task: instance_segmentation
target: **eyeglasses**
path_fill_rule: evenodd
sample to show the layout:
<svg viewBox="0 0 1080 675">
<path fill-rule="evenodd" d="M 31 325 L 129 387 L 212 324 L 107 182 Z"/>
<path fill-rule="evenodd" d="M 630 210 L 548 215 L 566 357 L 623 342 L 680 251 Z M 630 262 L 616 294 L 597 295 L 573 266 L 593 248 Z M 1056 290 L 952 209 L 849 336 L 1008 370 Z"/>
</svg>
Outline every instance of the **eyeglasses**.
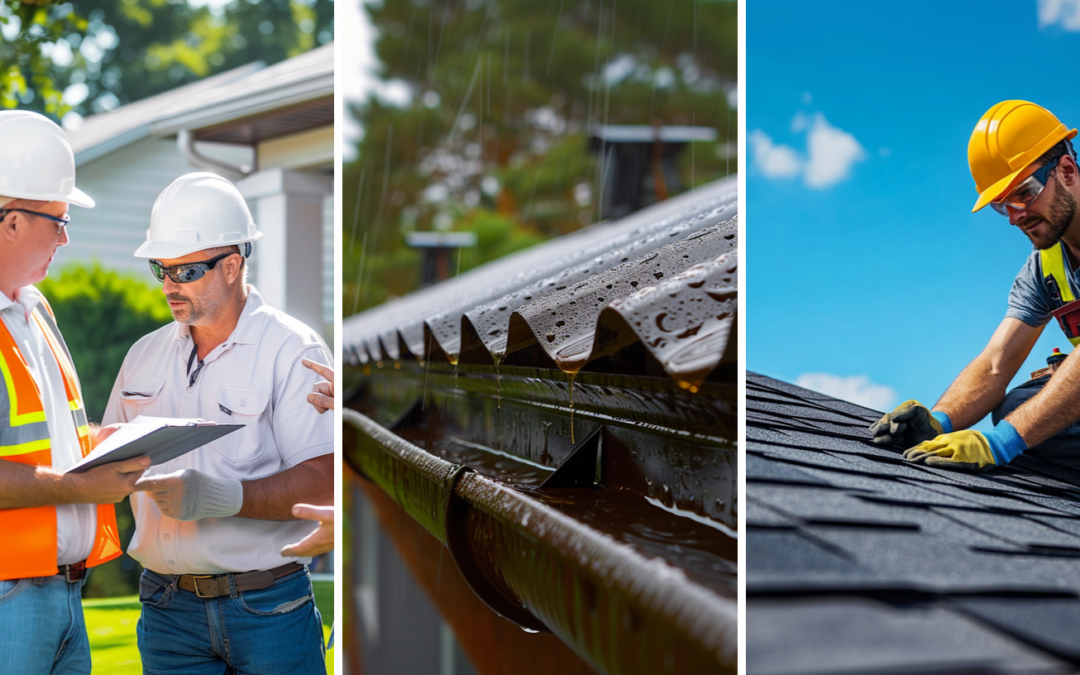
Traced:
<svg viewBox="0 0 1080 675">
<path fill-rule="evenodd" d="M 1009 208 L 1016 210 L 1025 210 L 1040 195 L 1048 181 L 1049 175 L 1060 159 L 1060 158 L 1051 161 L 1026 178 L 1013 189 L 1005 198 L 995 201 L 990 204 L 995 211 L 1005 217 L 1009 217 Z"/>
<path fill-rule="evenodd" d="M 53 215 L 30 210 L 14 208 L 16 209 L 0 209 L 0 221 L 8 214 L 14 212 L 18 212 L 38 216 L 58 224 L 56 235 L 59 236 L 70 222 L 70 217 L 66 215 L 58 217 Z"/>
<path fill-rule="evenodd" d="M 180 284 L 190 283 L 202 278 L 208 272 L 213 269 L 219 261 L 232 255 L 239 255 L 234 252 L 228 252 L 205 261 L 183 264 L 167 267 L 157 260 L 150 260 L 149 265 L 156 278 L 163 283 L 166 276 L 174 282 Z"/>
</svg>

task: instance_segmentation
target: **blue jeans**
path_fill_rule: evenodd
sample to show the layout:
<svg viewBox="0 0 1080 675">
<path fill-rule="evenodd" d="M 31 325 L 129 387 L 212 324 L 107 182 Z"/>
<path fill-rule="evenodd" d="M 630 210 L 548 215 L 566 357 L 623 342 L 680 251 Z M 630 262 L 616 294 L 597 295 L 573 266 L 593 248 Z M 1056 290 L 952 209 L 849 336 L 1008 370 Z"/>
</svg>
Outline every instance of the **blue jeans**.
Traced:
<svg viewBox="0 0 1080 675">
<path fill-rule="evenodd" d="M 1080 470 L 1080 420 L 1067 427 L 1045 441 L 1027 450 L 1024 454 L 1060 465 Z M 1003 419 L 1040 391 L 1050 379 L 1047 375 L 1036 379 L 1027 381 L 1010 391 L 992 414 L 992 421 L 995 426 Z"/>
<path fill-rule="evenodd" d="M 90 651 L 81 602 L 82 581 L 69 583 L 61 576 L 0 581 L 0 649 L 0 672 L 24 675 L 63 675 L 86 674 L 91 672 Z"/>
<path fill-rule="evenodd" d="M 306 570 L 279 579 L 271 587 L 258 591 L 235 592 L 232 596 L 204 599 L 178 588 L 173 579 L 145 569 L 140 582 L 140 600 L 143 606 L 136 631 L 145 675 L 164 673 L 182 673 L 186 675 L 221 675 L 326 674 L 321 618 L 315 606 L 310 578 Z"/>
</svg>

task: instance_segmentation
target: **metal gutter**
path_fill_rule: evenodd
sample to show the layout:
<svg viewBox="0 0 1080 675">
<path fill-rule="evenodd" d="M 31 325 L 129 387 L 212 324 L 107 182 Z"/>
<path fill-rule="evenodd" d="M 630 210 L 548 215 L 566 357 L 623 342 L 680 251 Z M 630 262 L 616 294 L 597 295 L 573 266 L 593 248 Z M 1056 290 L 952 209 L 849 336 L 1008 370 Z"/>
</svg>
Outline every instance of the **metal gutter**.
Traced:
<svg viewBox="0 0 1080 675">
<path fill-rule="evenodd" d="M 681 569 L 595 529 L 557 506 L 560 499 L 589 499 L 592 493 L 579 489 L 564 489 L 551 496 L 541 489 L 525 492 L 480 474 L 461 464 L 446 461 L 415 445 L 353 410 L 344 410 L 345 457 L 352 467 L 375 483 L 446 548 L 475 593 L 497 613 L 527 629 L 552 632 L 600 673 L 736 672 L 737 602 L 695 582 Z"/>
</svg>

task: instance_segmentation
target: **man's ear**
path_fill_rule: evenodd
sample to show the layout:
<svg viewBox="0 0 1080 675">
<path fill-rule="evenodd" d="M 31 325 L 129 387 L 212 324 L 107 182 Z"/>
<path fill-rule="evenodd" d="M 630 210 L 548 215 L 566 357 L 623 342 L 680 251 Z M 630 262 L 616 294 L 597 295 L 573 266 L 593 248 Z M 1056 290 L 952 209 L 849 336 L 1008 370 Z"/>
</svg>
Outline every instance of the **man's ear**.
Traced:
<svg viewBox="0 0 1080 675">
<path fill-rule="evenodd" d="M 224 271 L 228 282 L 230 286 L 236 282 L 240 278 L 243 261 L 242 257 L 233 255 L 223 260 L 218 265 L 224 265 Z"/>
<path fill-rule="evenodd" d="M 18 223 L 18 214 L 14 213 L 7 213 L 0 221 L 0 238 L 6 241 L 15 242 L 24 228 L 22 223 Z"/>
<path fill-rule="evenodd" d="M 1080 174 L 1078 174 L 1078 166 L 1074 157 L 1070 154 L 1066 153 L 1059 161 L 1058 166 L 1058 171 L 1063 184 L 1070 187 L 1076 184 L 1080 179 Z"/>
</svg>

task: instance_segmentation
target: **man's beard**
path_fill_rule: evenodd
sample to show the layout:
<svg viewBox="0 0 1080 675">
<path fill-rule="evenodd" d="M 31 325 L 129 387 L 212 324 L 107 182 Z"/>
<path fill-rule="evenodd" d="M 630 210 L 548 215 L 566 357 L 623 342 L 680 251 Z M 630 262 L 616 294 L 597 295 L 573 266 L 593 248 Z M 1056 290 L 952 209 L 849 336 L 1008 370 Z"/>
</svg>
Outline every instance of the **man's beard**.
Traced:
<svg viewBox="0 0 1080 675">
<path fill-rule="evenodd" d="M 1076 215 L 1077 205 L 1075 198 L 1065 189 L 1056 189 L 1050 204 L 1048 217 L 1044 221 L 1047 225 L 1046 232 L 1035 235 L 1025 232 L 1029 239 L 1036 248 L 1042 250 L 1050 248 L 1058 243 L 1071 225 Z M 1033 220 L 1039 220 L 1038 217 L 1023 220 L 1019 225 L 1023 226 Z"/>
<path fill-rule="evenodd" d="M 216 282 L 208 285 L 196 300 L 180 293 L 167 295 L 167 300 L 187 302 L 186 313 L 183 308 L 176 310 L 170 309 L 175 320 L 179 323 L 190 325 L 202 325 L 212 322 L 222 315 L 223 308 L 229 301 L 228 287 L 222 283 Z"/>
</svg>

